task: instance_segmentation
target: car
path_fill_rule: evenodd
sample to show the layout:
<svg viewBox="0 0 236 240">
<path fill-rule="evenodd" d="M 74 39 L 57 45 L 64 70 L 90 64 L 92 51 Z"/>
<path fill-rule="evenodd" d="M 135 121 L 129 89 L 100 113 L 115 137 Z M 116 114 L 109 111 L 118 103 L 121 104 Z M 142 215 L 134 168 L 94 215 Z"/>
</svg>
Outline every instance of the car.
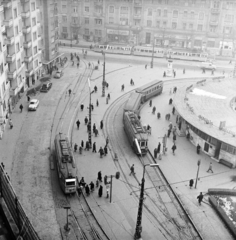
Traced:
<svg viewBox="0 0 236 240">
<path fill-rule="evenodd" d="M 31 99 L 29 104 L 28 109 L 30 111 L 36 111 L 39 104 L 39 100 L 37 99 Z"/>
<path fill-rule="evenodd" d="M 61 78 L 59 77 L 63 76 L 63 74 L 64 74 L 62 70 L 57 70 L 57 71 L 54 76 L 54 78 Z"/>
<path fill-rule="evenodd" d="M 201 69 L 210 70 L 214 70 L 215 71 L 216 70 L 216 66 L 211 62 L 202 62 L 200 66 Z"/>
<path fill-rule="evenodd" d="M 52 86 L 52 83 L 48 81 L 48 82 L 43 83 L 41 88 L 40 91 L 41 92 L 48 92 Z"/>
</svg>

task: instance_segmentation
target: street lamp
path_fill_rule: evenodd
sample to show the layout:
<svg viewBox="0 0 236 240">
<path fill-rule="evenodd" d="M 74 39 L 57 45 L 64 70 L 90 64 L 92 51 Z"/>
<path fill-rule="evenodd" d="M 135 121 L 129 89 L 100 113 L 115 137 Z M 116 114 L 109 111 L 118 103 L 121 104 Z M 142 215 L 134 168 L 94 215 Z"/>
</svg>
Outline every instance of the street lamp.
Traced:
<svg viewBox="0 0 236 240">
<path fill-rule="evenodd" d="M 196 190 L 198 178 L 199 170 L 201 164 L 201 160 L 199 159 L 197 163 L 198 167 L 196 178 L 195 184 L 195 188 Z"/>
<path fill-rule="evenodd" d="M 89 92 L 90 97 L 89 100 L 89 121 L 88 125 L 89 123 L 88 130 L 88 136 L 89 146 L 91 149 L 92 145 L 92 133 L 91 128 L 92 130 L 91 124 L 92 126 L 91 117 L 91 95 L 94 91 L 94 89 L 91 93 L 91 89 L 90 80 L 88 77 Z"/>
<path fill-rule="evenodd" d="M 142 226 L 142 213 L 144 197 L 144 191 L 145 177 L 144 179 L 145 172 L 145 168 L 146 166 L 155 167 L 159 166 L 159 164 L 146 164 L 144 165 L 143 166 L 143 176 L 141 184 L 141 188 L 139 202 L 138 212 L 136 226 L 134 238 L 136 240 L 141 238 Z"/>
<path fill-rule="evenodd" d="M 104 56 L 103 70 L 103 74 L 102 89 L 102 97 L 105 97 L 105 88 L 106 84 L 105 77 L 105 53 L 106 52 L 102 51 L 103 56 Z"/>
<path fill-rule="evenodd" d="M 65 226 L 64 227 L 65 230 L 68 231 L 70 230 L 69 226 L 68 217 L 68 211 L 70 208 L 70 206 L 65 206 L 64 209 L 66 209 L 67 213 L 67 222 Z"/>
</svg>

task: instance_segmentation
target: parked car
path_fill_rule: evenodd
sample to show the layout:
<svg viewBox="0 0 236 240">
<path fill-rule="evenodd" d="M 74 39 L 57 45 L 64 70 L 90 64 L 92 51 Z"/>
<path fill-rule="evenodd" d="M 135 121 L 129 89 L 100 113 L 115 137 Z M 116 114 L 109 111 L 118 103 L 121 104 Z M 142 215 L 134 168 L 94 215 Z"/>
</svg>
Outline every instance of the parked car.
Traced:
<svg viewBox="0 0 236 240">
<path fill-rule="evenodd" d="M 43 83 L 42 88 L 41 86 L 40 92 L 48 92 L 52 86 L 52 83 L 48 81 L 48 82 Z"/>
<path fill-rule="evenodd" d="M 62 70 L 57 70 L 57 71 L 54 76 L 54 78 L 61 78 L 59 77 L 63 76 L 63 74 L 64 74 Z"/>
<path fill-rule="evenodd" d="M 215 72 L 216 68 L 216 67 L 213 63 L 209 62 L 202 62 L 200 66 L 201 69 L 210 70 L 214 70 Z"/>
<path fill-rule="evenodd" d="M 39 104 L 39 100 L 35 99 L 31 99 L 29 104 L 28 109 L 30 111 L 36 111 Z"/>
</svg>

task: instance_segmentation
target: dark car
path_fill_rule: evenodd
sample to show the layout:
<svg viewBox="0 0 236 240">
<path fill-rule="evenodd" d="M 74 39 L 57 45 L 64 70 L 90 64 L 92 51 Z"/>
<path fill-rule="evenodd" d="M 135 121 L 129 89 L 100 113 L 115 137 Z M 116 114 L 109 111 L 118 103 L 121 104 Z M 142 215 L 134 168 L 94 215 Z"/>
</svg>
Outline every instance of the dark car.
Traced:
<svg viewBox="0 0 236 240">
<path fill-rule="evenodd" d="M 48 92 L 50 89 L 52 85 L 52 83 L 50 82 L 45 82 L 44 84 L 43 82 L 42 88 L 41 86 L 40 92 Z"/>
</svg>

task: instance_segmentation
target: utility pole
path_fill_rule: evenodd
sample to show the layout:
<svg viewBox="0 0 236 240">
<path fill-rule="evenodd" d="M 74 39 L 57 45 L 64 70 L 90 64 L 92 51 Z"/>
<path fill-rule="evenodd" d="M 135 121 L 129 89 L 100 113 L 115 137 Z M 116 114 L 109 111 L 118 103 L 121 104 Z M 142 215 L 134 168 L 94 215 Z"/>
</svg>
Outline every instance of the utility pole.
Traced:
<svg viewBox="0 0 236 240">
<path fill-rule="evenodd" d="M 201 160 L 199 159 L 197 163 L 198 167 L 197 172 L 195 184 L 195 188 L 196 190 L 198 178 L 199 170 L 201 164 Z"/>
<path fill-rule="evenodd" d="M 106 84 L 105 77 L 105 52 L 103 51 L 102 53 L 104 57 L 103 70 L 103 74 L 102 89 L 102 97 L 105 97 L 105 88 Z"/>
<path fill-rule="evenodd" d="M 152 52 L 151 65 L 150 67 L 153 68 L 154 52 L 154 35 L 153 37 L 153 43 Z"/>
</svg>

